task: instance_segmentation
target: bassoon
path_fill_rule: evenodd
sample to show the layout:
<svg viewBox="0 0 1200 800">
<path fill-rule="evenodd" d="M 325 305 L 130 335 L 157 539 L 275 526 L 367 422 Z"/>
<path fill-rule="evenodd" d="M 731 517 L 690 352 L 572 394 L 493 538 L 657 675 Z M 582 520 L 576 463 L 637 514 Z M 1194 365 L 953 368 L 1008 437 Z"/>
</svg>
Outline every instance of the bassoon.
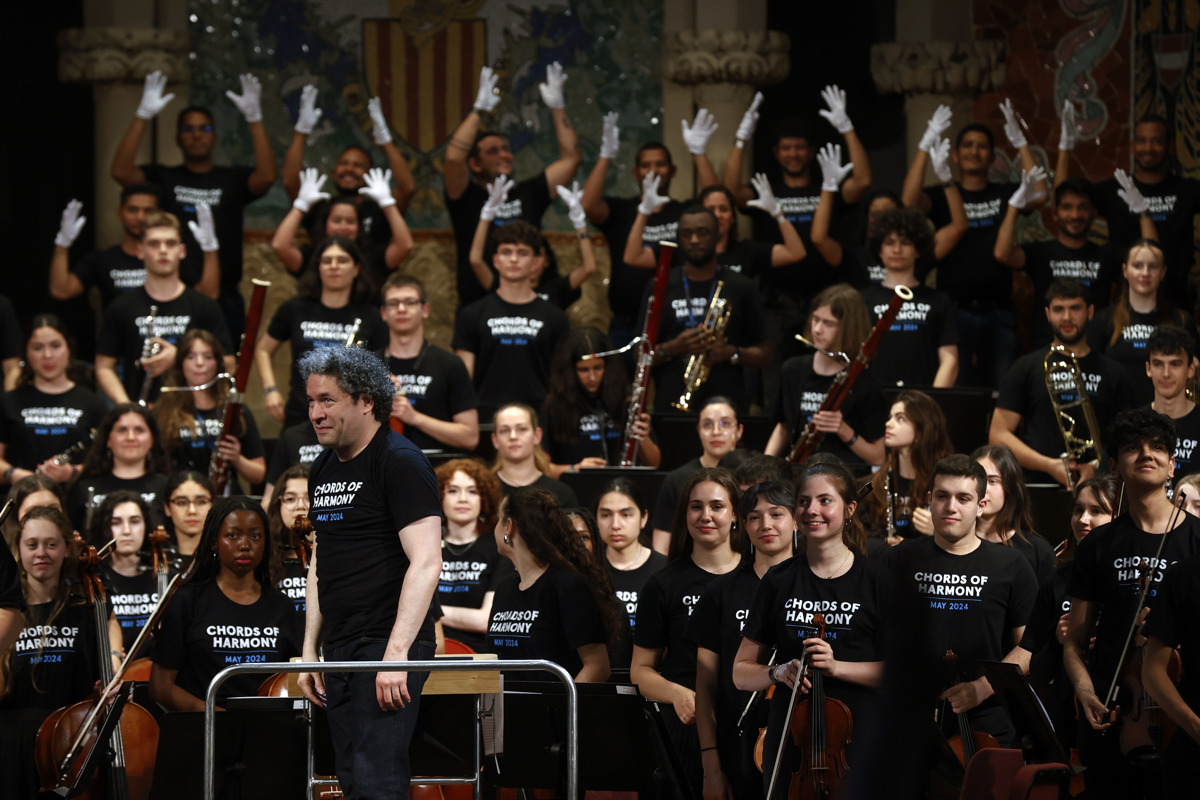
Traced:
<svg viewBox="0 0 1200 800">
<path fill-rule="evenodd" d="M 225 403 L 221 431 L 222 435 L 237 430 L 236 425 L 240 420 L 243 406 L 243 395 L 247 387 L 250 372 L 254 362 L 254 349 L 266 299 L 266 291 L 271 283 L 258 279 L 253 279 L 253 290 L 247 313 L 246 324 L 239 353 L 236 374 Z M 229 464 L 220 456 L 219 438 L 217 445 L 213 450 L 209 468 L 209 477 L 215 497 L 223 494 L 229 479 Z"/>
<path fill-rule="evenodd" d="M 895 286 L 895 295 L 864 343 L 856 357 L 849 365 L 837 374 L 818 411 L 837 411 L 848 397 L 854 385 L 875 353 L 884 335 L 890 328 L 905 302 L 913 299 L 912 290 L 905 286 Z M 795 464 L 801 463 L 816 451 L 824 437 L 825 433 L 817 430 L 814 421 L 809 420 L 788 457 L 789 462 Z"/>
</svg>

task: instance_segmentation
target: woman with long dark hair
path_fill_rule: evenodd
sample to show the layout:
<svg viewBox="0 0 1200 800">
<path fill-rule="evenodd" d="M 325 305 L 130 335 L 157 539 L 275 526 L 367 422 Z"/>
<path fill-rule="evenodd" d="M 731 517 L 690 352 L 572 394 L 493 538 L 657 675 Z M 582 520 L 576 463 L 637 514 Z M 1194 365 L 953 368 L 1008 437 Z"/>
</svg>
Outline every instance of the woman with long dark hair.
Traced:
<svg viewBox="0 0 1200 800">
<path fill-rule="evenodd" d="M 970 456 L 983 467 L 988 478 L 987 488 L 976 523 L 976 533 L 980 538 L 1017 549 L 1027 558 L 1040 584 L 1054 573 L 1055 559 L 1053 549 L 1047 541 L 1034 530 L 1031 504 L 1021 468 L 1010 449 L 1002 445 L 987 445 L 977 448 Z"/>
<path fill-rule="evenodd" d="M 195 558 L 201 559 L 167 608 L 154 644 L 150 682 L 151 697 L 171 711 L 202 711 L 210 679 L 229 664 L 259 661 L 285 661 L 300 652 L 294 606 L 274 588 L 269 576 L 271 543 L 266 515 L 259 503 L 244 495 L 219 499 L 208 516 Z M 231 696 L 256 695 L 261 676 L 246 675 L 226 681 L 217 696 L 220 702 Z"/>
<path fill-rule="evenodd" d="M 310 266 L 298 283 L 297 296 L 282 303 L 255 347 L 255 362 L 262 380 L 265 406 L 271 417 L 289 427 L 307 421 L 305 390 L 297 365 L 305 353 L 320 347 L 353 345 L 361 342 L 367 350 L 378 351 L 388 344 L 388 330 L 381 318 L 377 307 L 371 303 L 371 290 L 366 277 L 362 251 L 353 241 L 342 236 L 331 236 L 318 244 L 310 261 Z M 280 345 L 286 341 L 290 343 L 292 364 L 290 385 L 286 405 L 277 384 L 273 358 Z"/>
<path fill-rule="evenodd" d="M 292 535 L 292 527 L 296 517 L 307 514 L 310 507 L 308 489 L 309 465 L 297 464 L 286 469 L 278 478 L 279 489 L 272 496 L 266 509 L 269 525 L 269 534 L 273 543 L 272 552 L 271 577 L 277 588 L 291 600 L 297 612 L 302 615 L 306 608 L 306 593 L 307 571 L 303 569 Z"/>
<path fill-rule="evenodd" d="M 163 506 L 169 525 L 169 531 L 173 538 L 173 546 L 179 559 L 180 568 L 195 553 L 198 547 L 206 519 L 213 504 L 213 493 L 206 474 L 185 470 L 173 474 L 167 484 L 163 496 Z"/>
<path fill-rule="evenodd" d="M 104 564 L 101 571 L 110 605 L 122 637 L 110 641 L 112 649 L 127 652 L 148 620 L 149 615 L 158 599 L 157 578 L 152 569 L 147 538 L 150 506 L 139 494 L 127 491 L 118 491 L 109 494 L 99 506 L 90 540 L 102 544 L 111 540 L 115 542 L 111 555 Z"/>
<path fill-rule="evenodd" d="M 15 482 L 10 488 L 4 501 L 13 501 L 13 510 L 0 528 L 6 546 L 11 546 L 16 542 L 19 522 L 30 509 L 39 506 L 53 506 L 65 512 L 66 496 L 63 487 L 45 474 L 34 473 Z"/>
</svg>

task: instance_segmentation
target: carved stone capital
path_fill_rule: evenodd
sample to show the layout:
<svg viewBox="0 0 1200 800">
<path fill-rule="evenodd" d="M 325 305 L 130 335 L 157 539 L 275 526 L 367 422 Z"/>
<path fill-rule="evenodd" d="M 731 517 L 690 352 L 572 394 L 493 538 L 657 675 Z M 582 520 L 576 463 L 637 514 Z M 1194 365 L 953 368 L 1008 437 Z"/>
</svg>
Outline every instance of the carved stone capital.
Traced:
<svg viewBox="0 0 1200 800">
<path fill-rule="evenodd" d="M 742 84 L 758 87 L 777 83 L 787 76 L 790 66 L 789 52 L 790 40 L 786 34 L 776 31 L 695 31 L 683 30 L 667 35 L 666 49 L 665 78 L 681 85 L 692 85 L 725 83 Z"/>
<path fill-rule="evenodd" d="M 992 91 L 1005 83 L 1007 70 L 1004 42 L 1000 40 L 981 41 L 903 42 L 878 44 L 871 47 L 871 70 L 876 88 L 881 93 L 977 94 Z"/>
<path fill-rule="evenodd" d="M 181 31 L 158 29 L 83 28 L 60 30 L 57 39 L 60 51 L 59 68 L 60 81 L 74 83 L 106 82 L 124 80 L 139 82 L 152 71 L 160 70 L 172 81 L 186 80 L 189 73 L 188 54 L 190 45 L 186 33 Z"/>
</svg>

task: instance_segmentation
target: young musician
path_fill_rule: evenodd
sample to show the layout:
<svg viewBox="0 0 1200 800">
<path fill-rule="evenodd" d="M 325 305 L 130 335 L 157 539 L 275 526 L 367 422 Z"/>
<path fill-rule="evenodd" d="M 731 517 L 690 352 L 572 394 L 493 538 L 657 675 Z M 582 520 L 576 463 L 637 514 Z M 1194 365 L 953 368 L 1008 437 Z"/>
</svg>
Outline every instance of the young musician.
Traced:
<svg viewBox="0 0 1200 800">
<path fill-rule="evenodd" d="M 110 605 L 120 629 L 121 637 L 110 642 L 112 650 L 127 653 L 141 631 L 158 599 L 157 577 L 152 570 L 147 539 L 147 522 L 150 517 L 150 506 L 139 494 L 126 491 L 116 491 L 107 496 L 98 511 L 95 531 L 90 541 L 106 543 L 111 539 L 115 542 L 112 554 L 101 569 Z"/>
<path fill-rule="evenodd" d="M 276 587 L 291 600 L 302 620 L 305 612 L 307 577 L 307 571 L 303 568 L 293 540 L 292 526 L 297 516 L 307 515 L 310 507 L 308 491 L 309 467 L 305 465 L 296 465 L 284 471 L 279 478 L 280 490 L 272 496 L 266 507 L 273 556 L 271 568 L 271 575 Z"/>
<path fill-rule="evenodd" d="M 1155 796 L 1150 785 L 1159 779 L 1132 765 L 1122 754 L 1116 731 L 1104 732 L 1129 722 L 1120 718 L 1130 713 L 1135 697 L 1121 683 L 1115 705 L 1105 701 L 1124 664 L 1121 651 L 1135 622 L 1140 580 L 1145 574 L 1153 584 L 1147 603 L 1152 618 L 1160 595 L 1163 574 L 1169 565 L 1200 553 L 1200 520 L 1178 511 L 1166 494 L 1173 469 L 1172 452 L 1177 433 L 1170 418 L 1147 409 L 1122 410 L 1105 431 L 1104 440 L 1111 469 L 1123 483 L 1125 512 L 1080 542 L 1068 589 L 1071 608 L 1063 661 L 1081 707 L 1080 752 L 1089 796 L 1120 798 Z"/>
<path fill-rule="evenodd" d="M 1189 331 L 1176 325 L 1160 325 L 1150 335 L 1146 343 L 1146 372 L 1153 384 L 1154 398 L 1150 405 L 1151 410 L 1171 417 L 1175 424 L 1178 437 L 1174 449 L 1175 471 L 1177 476 L 1185 476 L 1200 466 L 1200 455 L 1195 451 L 1200 438 L 1200 413 L 1195 402 L 1189 398 L 1186 390 L 1195 374 L 1195 339 Z"/>
<path fill-rule="evenodd" d="M 174 540 L 174 546 L 178 557 L 184 561 L 191 558 L 197 550 L 207 517 L 213 504 L 213 493 L 206 474 L 186 470 L 174 473 L 167 483 L 163 495 L 163 506 Z"/>
<path fill-rule="evenodd" d="M 985 445 L 975 450 L 970 456 L 984 468 L 987 478 L 987 487 L 976 525 L 976 534 L 982 539 L 1015 548 L 1027 559 L 1040 584 L 1053 574 L 1055 557 L 1051 545 L 1034 530 L 1032 510 L 1020 467 L 1011 451 L 1001 445 Z"/>
<path fill-rule="evenodd" d="M 567 508 L 579 506 L 574 490 L 565 484 L 550 477 L 551 466 L 545 451 L 540 447 L 544 432 L 538 423 L 538 416 L 532 408 L 521 403 L 509 403 L 500 407 L 494 414 L 492 441 L 496 451 L 493 471 L 499 480 L 502 493 L 506 495 L 514 488 L 531 485 L 545 489 L 555 495 L 561 507 Z"/>
</svg>

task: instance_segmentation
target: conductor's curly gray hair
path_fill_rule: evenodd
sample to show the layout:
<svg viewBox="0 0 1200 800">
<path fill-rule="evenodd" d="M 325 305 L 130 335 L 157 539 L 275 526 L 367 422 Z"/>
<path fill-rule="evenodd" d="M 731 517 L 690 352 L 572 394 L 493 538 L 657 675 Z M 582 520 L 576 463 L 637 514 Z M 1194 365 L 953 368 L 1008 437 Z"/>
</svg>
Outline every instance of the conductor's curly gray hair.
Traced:
<svg viewBox="0 0 1200 800">
<path fill-rule="evenodd" d="M 395 389 L 390 377 L 390 371 L 381 359 L 372 352 L 352 347 L 327 347 L 314 349 L 300 358 L 297 363 L 301 378 L 306 384 L 310 376 L 314 374 L 327 376 L 335 379 L 340 390 L 348 394 L 355 403 L 361 398 L 368 398 L 373 401 L 373 417 L 382 424 L 387 424 L 395 397 Z"/>
</svg>

